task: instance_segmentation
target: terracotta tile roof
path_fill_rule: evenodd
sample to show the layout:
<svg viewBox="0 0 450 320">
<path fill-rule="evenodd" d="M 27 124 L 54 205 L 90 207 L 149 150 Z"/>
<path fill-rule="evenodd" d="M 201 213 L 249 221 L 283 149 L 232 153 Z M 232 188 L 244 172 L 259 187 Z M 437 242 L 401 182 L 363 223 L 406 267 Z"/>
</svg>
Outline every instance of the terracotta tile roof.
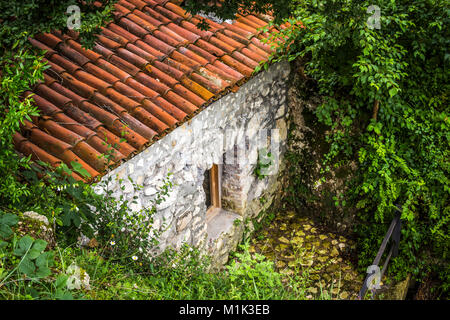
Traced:
<svg viewBox="0 0 450 320">
<path fill-rule="evenodd" d="M 57 31 L 38 35 L 29 41 L 37 48 L 46 50 L 45 59 L 51 67 L 45 73 L 45 80 L 30 91 L 25 93 L 26 97 L 31 93 L 42 115 L 25 122 L 14 138 L 16 149 L 24 155 L 31 155 L 34 160 L 41 160 L 56 166 L 63 162 L 69 165 L 71 161 L 78 161 L 94 178 L 104 173 L 107 162 L 102 156 L 112 145 L 115 151 L 111 160 L 117 164 L 141 150 L 199 112 L 211 102 L 231 90 L 235 91 L 253 72 L 260 62 L 268 59 L 273 50 L 260 40 L 265 36 L 257 29 L 268 24 L 268 16 L 238 15 L 232 24 L 225 22 L 220 24 L 197 15 L 193 16 L 177 5 L 181 1 L 153 0 L 121 0 L 116 5 L 115 20 L 102 29 L 92 50 L 84 50 L 78 41 L 75 31 L 65 35 Z M 207 32 L 195 27 L 201 19 L 205 19 L 211 27 Z M 77 179 L 82 178 L 74 174 Z"/>
</svg>

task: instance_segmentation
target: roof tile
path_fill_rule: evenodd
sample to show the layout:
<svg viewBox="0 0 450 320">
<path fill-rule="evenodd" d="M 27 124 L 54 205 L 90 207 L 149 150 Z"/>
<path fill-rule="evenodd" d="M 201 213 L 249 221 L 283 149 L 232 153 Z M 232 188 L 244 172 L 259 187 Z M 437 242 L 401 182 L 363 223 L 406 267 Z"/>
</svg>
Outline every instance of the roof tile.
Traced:
<svg viewBox="0 0 450 320">
<path fill-rule="evenodd" d="M 25 122 L 14 136 L 14 143 L 17 150 L 25 155 L 31 155 L 34 160 L 42 160 L 56 166 L 63 162 L 69 165 L 71 161 L 79 161 L 94 177 L 104 172 L 107 163 L 101 156 L 111 149 L 115 150 L 112 160 L 116 165 L 122 160 L 132 156 L 179 124 L 195 114 L 208 103 L 229 90 L 236 91 L 246 78 L 251 76 L 255 67 L 262 61 L 267 61 L 273 52 L 272 48 L 261 40 L 269 35 L 258 30 L 267 25 L 271 17 L 259 15 L 236 15 L 237 21 L 218 23 L 198 15 L 193 17 L 179 6 L 182 0 L 120 0 L 115 5 L 115 21 L 102 28 L 93 50 L 83 49 L 79 41 L 79 33 L 71 30 L 65 35 L 58 31 L 40 34 L 29 40 L 33 46 L 46 51 L 44 60 L 51 66 L 44 74 L 45 81 L 34 86 L 34 100 L 41 113 L 41 117 L 33 117 L 33 122 Z M 200 30 L 196 25 L 201 19 L 207 21 L 210 26 L 208 31 Z M 83 179 L 77 175 L 73 175 L 77 179 Z M 28 90 L 23 96 L 31 94 Z"/>
</svg>

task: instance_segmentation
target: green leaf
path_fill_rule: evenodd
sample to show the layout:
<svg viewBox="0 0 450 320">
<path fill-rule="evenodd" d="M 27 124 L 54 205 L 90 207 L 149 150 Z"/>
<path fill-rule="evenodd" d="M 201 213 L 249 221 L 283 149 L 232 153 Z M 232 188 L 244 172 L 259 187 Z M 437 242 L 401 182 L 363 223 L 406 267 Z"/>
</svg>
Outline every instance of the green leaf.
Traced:
<svg viewBox="0 0 450 320">
<path fill-rule="evenodd" d="M 393 89 L 392 87 L 389 91 L 390 98 L 391 97 L 392 97 L 396 95 L 398 91 L 398 89 L 394 87 Z"/>
<path fill-rule="evenodd" d="M 58 276 L 54 284 L 57 289 L 62 289 L 66 287 L 66 283 L 67 283 L 68 276 L 64 274 L 62 274 Z"/>
<path fill-rule="evenodd" d="M 35 263 L 37 267 L 42 268 L 40 267 L 45 267 L 52 266 L 54 262 L 54 252 L 50 251 L 42 253 L 36 260 Z"/>
<path fill-rule="evenodd" d="M 34 277 L 39 278 L 43 278 L 48 277 L 51 273 L 51 272 L 50 268 L 46 267 L 39 267 L 37 271 L 34 273 Z"/>
<path fill-rule="evenodd" d="M 34 241 L 35 240 L 31 237 L 27 235 L 23 237 L 18 241 L 17 246 L 14 251 L 14 255 L 21 256 L 25 255 L 27 252 L 31 247 Z"/>
<path fill-rule="evenodd" d="M 4 248 L 8 245 L 8 242 L 0 240 L 0 250 Z"/>
<path fill-rule="evenodd" d="M 34 243 L 32 249 L 40 252 L 44 251 L 47 245 L 47 243 L 46 241 L 41 239 L 36 239 Z"/>
<path fill-rule="evenodd" d="M 8 226 L 3 224 L 0 224 L 0 238 L 6 239 L 10 237 L 13 233 L 12 229 Z"/>
<path fill-rule="evenodd" d="M 36 269 L 34 264 L 28 257 L 24 257 L 22 261 L 20 263 L 18 268 L 19 272 L 20 272 L 29 276 L 33 274 L 35 270 Z"/>
<path fill-rule="evenodd" d="M 83 178 L 89 178 L 91 176 L 86 169 L 84 169 L 82 165 L 79 163 L 75 161 L 72 161 L 71 164 L 72 167 L 75 172 L 80 174 Z"/>
<path fill-rule="evenodd" d="M 73 295 L 68 291 L 60 291 L 59 294 L 57 294 L 56 298 L 60 300 L 73 300 Z"/>
<path fill-rule="evenodd" d="M 13 233 L 12 229 L 10 228 L 15 225 L 16 225 L 19 220 L 19 219 L 16 215 L 8 213 L 6 213 L 0 217 L 0 238 L 1 238 L 5 239 L 10 237 Z"/>
<path fill-rule="evenodd" d="M 19 217 L 15 215 L 10 213 L 7 213 L 0 217 L 0 224 L 4 224 L 9 226 L 13 226 L 17 224 L 19 220 Z"/>
</svg>

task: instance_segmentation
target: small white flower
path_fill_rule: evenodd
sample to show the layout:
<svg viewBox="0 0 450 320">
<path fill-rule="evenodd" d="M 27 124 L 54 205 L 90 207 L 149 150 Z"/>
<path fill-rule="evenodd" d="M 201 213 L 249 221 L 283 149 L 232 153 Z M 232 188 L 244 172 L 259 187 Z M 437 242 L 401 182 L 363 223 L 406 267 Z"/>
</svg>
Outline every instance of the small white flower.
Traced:
<svg viewBox="0 0 450 320">
<path fill-rule="evenodd" d="M 134 255 L 133 257 L 132 255 L 132 260 L 136 261 L 138 258 L 138 257 Z"/>
<path fill-rule="evenodd" d="M 111 241 L 110 244 L 112 246 L 114 246 L 116 244 L 115 241 Z"/>
</svg>

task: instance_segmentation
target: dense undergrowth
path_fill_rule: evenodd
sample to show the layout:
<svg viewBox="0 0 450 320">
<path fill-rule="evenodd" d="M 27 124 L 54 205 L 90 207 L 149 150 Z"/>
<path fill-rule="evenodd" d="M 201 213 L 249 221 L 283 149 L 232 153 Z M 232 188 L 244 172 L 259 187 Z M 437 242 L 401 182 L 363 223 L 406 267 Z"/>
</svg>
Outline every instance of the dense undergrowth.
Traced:
<svg viewBox="0 0 450 320">
<path fill-rule="evenodd" d="M 45 195 L 59 200 L 50 200 L 46 206 L 34 206 L 43 216 L 37 219 L 31 219 L 17 210 L 0 211 L 0 299 L 300 299 L 304 298 L 304 283 L 297 278 L 287 279 L 275 270 L 272 262 L 257 254 L 250 254 L 246 244 L 233 254 L 229 264 L 220 272 L 209 272 L 209 258 L 194 248 L 185 245 L 179 250 L 168 248 L 157 254 L 158 238 L 164 227 L 155 230 L 152 225 L 156 204 L 164 200 L 172 185 L 168 177 L 155 198 L 152 207 L 133 213 L 130 207 L 134 200 L 114 197 L 110 188 L 111 179 L 97 185 L 97 194 L 91 186 L 72 179 L 70 168 L 64 167 L 56 171 L 49 171 L 41 187 Z M 91 235 L 90 241 L 81 246 L 82 235 Z M 47 209 L 62 206 L 58 212 Z M 78 167 L 79 174 L 85 174 L 82 169 Z"/>
<path fill-rule="evenodd" d="M 447 1 L 432 0 L 414 1 L 299 1 L 292 2 L 294 18 L 286 19 L 291 24 L 275 35 L 287 40 L 276 49 L 280 55 L 278 59 L 302 59 L 304 65 L 299 69 L 305 79 L 315 83 L 322 102 L 315 111 L 318 121 L 327 127 L 326 141 L 330 147 L 321 162 L 324 180 L 327 173 L 357 162 L 357 168 L 347 186 L 347 193 L 336 195 L 336 204 L 341 207 L 356 208 L 358 217 L 354 230 L 358 235 L 359 262 L 362 273 L 371 264 L 391 220 L 395 216 L 398 206 L 402 211 L 402 232 L 399 255 L 390 264 L 388 273 L 399 281 L 411 273 L 418 281 L 430 275 L 439 279 L 440 285 L 436 297 L 446 297 L 450 287 L 450 266 L 448 262 L 450 249 L 449 228 L 450 210 L 449 189 L 449 81 L 448 26 L 450 19 Z"/>
<path fill-rule="evenodd" d="M 139 250 L 130 254 L 129 249 L 119 242 L 114 234 L 110 235 L 108 242 L 91 241 L 87 247 L 79 247 L 76 243 L 64 247 L 64 241 L 57 241 L 55 246 L 48 248 L 45 240 L 32 238 L 28 234 L 23 236 L 15 230 L 20 218 L 11 214 L 0 214 L 1 239 L 0 248 L 0 299 L 225 299 L 305 299 L 304 283 L 297 278 L 287 279 L 274 270 L 273 262 L 266 260 L 263 256 L 249 253 L 247 244 L 233 254 L 229 264 L 220 272 L 208 272 L 209 261 L 207 256 L 201 256 L 197 249 L 185 245 L 178 251 L 170 249 L 153 258 L 138 256 Z"/>
</svg>

